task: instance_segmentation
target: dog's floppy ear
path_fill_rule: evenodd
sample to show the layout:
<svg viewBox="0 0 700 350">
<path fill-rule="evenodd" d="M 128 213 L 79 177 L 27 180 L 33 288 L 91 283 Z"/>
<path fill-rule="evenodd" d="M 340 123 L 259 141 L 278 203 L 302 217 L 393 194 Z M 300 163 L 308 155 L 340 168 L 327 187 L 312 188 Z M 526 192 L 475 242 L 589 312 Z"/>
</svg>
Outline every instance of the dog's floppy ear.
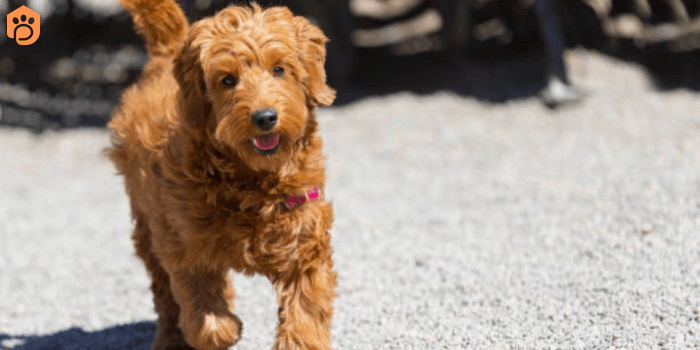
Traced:
<svg viewBox="0 0 700 350">
<path fill-rule="evenodd" d="M 313 25 L 306 19 L 300 16 L 295 16 L 294 20 L 299 48 L 298 56 L 308 74 L 304 83 L 308 96 L 313 104 L 321 106 L 330 106 L 334 101 L 337 93 L 326 84 L 326 75 L 324 66 L 326 55 L 325 43 L 329 40 L 319 28 Z"/>
<path fill-rule="evenodd" d="M 200 60 L 201 46 L 201 26 L 196 23 L 191 27 L 190 31 L 180 52 L 174 62 L 173 73 L 180 87 L 179 98 L 181 113 L 184 122 L 191 128 L 199 128 L 207 118 L 210 113 L 211 107 L 206 95 L 206 88 L 203 71 Z"/>
</svg>

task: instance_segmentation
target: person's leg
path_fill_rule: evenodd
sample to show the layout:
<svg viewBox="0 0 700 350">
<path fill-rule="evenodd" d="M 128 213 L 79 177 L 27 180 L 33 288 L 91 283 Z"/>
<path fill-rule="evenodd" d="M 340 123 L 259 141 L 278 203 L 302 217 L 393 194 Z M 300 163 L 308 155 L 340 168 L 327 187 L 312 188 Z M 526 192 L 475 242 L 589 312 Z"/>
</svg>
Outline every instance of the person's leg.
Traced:
<svg viewBox="0 0 700 350">
<path fill-rule="evenodd" d="M 546 69 L 548 82 L 546 87 L 541 93 L 541 97 L 546 104 L 553 106 L 568 102 L 572 102 L 579 99 L 579 94 L 569 86 L 568 74 L 564 60 L 564 40 L 561 27 L 555 9 L 554 0 L 536 0 L 535 5 L 540 28 L 544 41 L 544 45 L 547 65 Z"/>
<path fill-rule="evenodd" d="M 442 36 L 446 43 L 447 49 L 459 53 L 464 53 L 469 43 L 470 35 L 470 1 L 466 0 L 443 0 L 438 2 L 443 19 Z"/>
</svg>

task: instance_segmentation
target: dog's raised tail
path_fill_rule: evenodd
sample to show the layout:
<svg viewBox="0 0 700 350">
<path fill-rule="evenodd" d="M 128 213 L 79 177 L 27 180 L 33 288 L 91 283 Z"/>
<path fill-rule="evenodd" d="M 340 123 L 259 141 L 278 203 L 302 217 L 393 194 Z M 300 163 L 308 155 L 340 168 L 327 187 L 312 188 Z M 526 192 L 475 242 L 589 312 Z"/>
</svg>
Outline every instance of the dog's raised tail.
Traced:
<svg viewBox="0 0 700 350">
<path fill-rule="evenodd" d="M 151 57 L 162 56 L 171 56 L 176 54 L 185 37 L 189 24 L 187 19 L 183 11 L 176 0 L 118 0 L 121 5 L 128 11 L 134 21 L 136 30 L 145 40 L 148 53 Z"/>
</svg>

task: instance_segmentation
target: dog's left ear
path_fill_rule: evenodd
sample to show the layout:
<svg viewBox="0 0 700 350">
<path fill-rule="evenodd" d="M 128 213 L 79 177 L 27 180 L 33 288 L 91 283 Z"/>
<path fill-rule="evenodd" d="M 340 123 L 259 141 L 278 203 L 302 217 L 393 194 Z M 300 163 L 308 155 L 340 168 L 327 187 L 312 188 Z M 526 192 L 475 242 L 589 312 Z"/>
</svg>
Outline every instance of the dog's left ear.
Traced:
<svg viewBox="0 0 700 350">
<path fill-rule="evenodd" d="M 326 75 L 324 66 L 326 55 L 325 43 L 329 40 L 319 28 L 313 25 L 306 19 L 300 16 L 295 16 L 294 21 L 296 28 L 297 39 L 300 46 L 298 56 L 308 74 L 304 83 L 308 96 L 313 104 L 320 106 L 330 106 L 336 98 L 336 92 L 326 84 Z"/>
<path fill-rule="evenodd" d="M 205 95 L 206 89 L 203 71 L 201 67 L 200 57 L 202 31 L 204 27 L 203 21 L 195 24 L 191 27 L 179 54 L 175 58 L 174 62 L 173 73 L 180 87 L 180 91 L 178 97 L 180 105 L 182 117 L 188 126 L 193 129 L 200 128 L 210 113 L 210 105 Z"/>
</svg>

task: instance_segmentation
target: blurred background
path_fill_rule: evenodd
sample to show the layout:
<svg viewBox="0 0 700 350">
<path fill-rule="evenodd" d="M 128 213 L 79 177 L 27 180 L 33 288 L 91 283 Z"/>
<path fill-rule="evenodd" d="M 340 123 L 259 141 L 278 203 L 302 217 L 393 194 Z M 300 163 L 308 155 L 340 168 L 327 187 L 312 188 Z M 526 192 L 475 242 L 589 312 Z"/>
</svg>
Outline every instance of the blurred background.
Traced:
<svg viewBox="0 0 700 350">
<path fill-rule="evenodd" d="M 371 95 L 380 95 L 402 90 L 424 93 L 445 89 L 464 95 L 497 102 L 537 95 L 548 105 L 553 107 L 580 100 L 587 93 L 571 85 L 564 56 L 565 48 L 579 48 L 573 52 L 583 55 L 590 50 L 641 64 L 648 70 L 659 90 L 683 87 L 698 89 L 698 70 L 694 68 L 700 46 L 700 2 L 693 0 L 286 0 L 262 0 L 263 5 L 284 4 L 320 26 L 329 37 L 327 68 L 330 84 L 340 90 L 337 106 Z M 0 36 L 0 124 L 25 126 L 37 130 L 85 125 L 102 126 L 108 121 L 111 108 L 118 102 L 122 89 L 132 82 L 147 59 L 141 40 L 133 31 L 130 18 L 114 0 L 0 0 L 0 12 L 5 13 L 25 4 L 41 14 L 41 41 L 38 45 L 20 46 L 4 35 Z M 180 0 L 191 20 L 210 15 L 231 2 L 218 0 Z"/>
</svg>

